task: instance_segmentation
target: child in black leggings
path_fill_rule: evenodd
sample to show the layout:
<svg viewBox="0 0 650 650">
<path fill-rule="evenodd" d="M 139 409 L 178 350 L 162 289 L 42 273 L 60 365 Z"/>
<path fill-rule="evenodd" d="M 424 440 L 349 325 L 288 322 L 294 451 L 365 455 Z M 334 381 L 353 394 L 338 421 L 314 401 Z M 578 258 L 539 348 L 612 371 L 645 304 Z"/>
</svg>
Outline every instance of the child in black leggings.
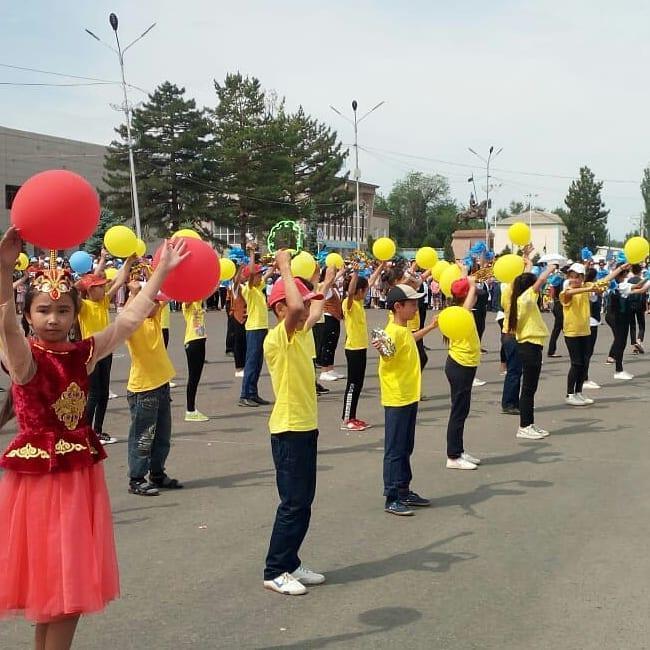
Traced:
<svg viewBox="0 0 650 650">
<path fill-rule="evenodd" d="M 188 368 L 188 378 L 186 390 L 187 407 L 184 421 L 193 422 L 199 422 L 208 421 L 208 417 L 196 409 L 196 395 L 203 368 L 205 362 L 206 350 L 205 315 L 201 300 L 190 303 L 183 303 L 182 308 L 183 314 L 186 321 L 186 329 L 184 343 Z"/>
</svg>

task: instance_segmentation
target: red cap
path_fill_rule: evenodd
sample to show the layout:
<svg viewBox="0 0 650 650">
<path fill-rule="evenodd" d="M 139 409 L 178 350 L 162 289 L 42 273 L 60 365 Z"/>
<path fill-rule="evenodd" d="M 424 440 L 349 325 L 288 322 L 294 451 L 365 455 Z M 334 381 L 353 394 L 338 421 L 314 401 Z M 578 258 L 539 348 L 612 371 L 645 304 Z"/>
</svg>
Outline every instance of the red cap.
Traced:
<svg viewBox="0 0 650 650">
<path fill-rule="evenodd" d="M 285 300 L 286 296 L 285 288 L 283 279 L 279 279 L 275 283 L 272 288 L 268 301 L 269 306 L 271 307 L 278 302 Z M 322 300 L 324 297 L 322 293 L 317 293 L 307 288 L 300 278 L 294 278 L 294 281 L 304 302 L 311 299 Z"/>
<path fill-rule="evenodd" d="M 243 279 L 247 281 L 250 275 L 250 267 L 251 266 L 247 265 L 244 267 L 243 274 Z M 257 274 L 262 272 L 262 266 L 258 264 L 255 264 L 254 269 L 254 274 Z"/>
<path fill-rule="evenodd" d="M 470 287 L 469 280 L 465 277 L 455 280 L 451 285 L 451 291 L 453 296 L 457 298 L 464 298 L 468 295 Z"/>
<path fill-rule="evenodd" d="M 74 285 L 80 290 L 87 291 L 91 288 L 95 286 L 102 286 L 107 284 L 108 280 L 104 277 L 95 275 L 94 273 L 90 273 L 81 277 L 79 281 Z"/>
</svg>

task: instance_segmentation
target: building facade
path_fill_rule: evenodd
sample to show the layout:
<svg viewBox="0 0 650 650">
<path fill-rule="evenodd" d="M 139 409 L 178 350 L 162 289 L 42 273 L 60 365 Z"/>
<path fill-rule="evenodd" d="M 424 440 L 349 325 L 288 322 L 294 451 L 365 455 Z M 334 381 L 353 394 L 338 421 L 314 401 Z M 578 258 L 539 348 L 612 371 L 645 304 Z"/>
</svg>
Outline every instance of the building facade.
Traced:
<svg viewBox="0 0 650 650">
<path fill-rule="evenodd" d="M 548 254 L 556 254 L 565 255 L 564 238 L 566 227 L 561 218 L 556 214 L 538 210 L 531 210 L 516 215 L 512 215 L 496 223 L 494 241 L 494 251 L 499 254 L 507 245 L 512 250 L 513 246 L 508 237 L 508 227 L 517 222 L 524 222 L 530 226 L 532 237 L 532 243 L 536 252 L 541 255 Z"/>
<path fill-rule="evenodd" d="M 84 177 L 94 186 L 100 189 L 103 185 L 104 159 L 106 148 L 100 145 L 72 140 L 58 137 L 6 128 L 0 126 L 0 202 L 0 228 L 3 232 L 8 227 L 11 205 L 18 190 L 25 181 L 36 173 L 50 169 L 66 169 L 77 173 Z"/>
</svg>

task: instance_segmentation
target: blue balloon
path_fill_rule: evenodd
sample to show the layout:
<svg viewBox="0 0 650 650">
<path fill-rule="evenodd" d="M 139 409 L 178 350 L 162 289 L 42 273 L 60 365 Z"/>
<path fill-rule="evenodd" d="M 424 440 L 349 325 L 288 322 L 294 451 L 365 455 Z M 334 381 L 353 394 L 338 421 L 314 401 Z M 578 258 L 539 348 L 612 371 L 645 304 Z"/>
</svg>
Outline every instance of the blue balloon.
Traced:
<svg viewBox="0 0 650 650">
<path fill-rule="evenodd" d="M 72 254 L 69 260 L 72 270 L 81 275 L 87 273 L 92 270 L 93 260 L 91 256 L 86 251 L 77 251 Z"/>
</svg>

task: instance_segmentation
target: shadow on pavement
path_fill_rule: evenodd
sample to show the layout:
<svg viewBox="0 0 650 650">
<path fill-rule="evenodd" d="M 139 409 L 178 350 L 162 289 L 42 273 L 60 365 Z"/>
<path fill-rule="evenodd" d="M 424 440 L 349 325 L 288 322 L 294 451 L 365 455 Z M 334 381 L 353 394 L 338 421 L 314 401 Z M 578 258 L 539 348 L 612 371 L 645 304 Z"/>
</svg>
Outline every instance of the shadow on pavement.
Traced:
<svg viewBox="0 0 650 650">
<path fill-rule="evenodd" d="M 528 445 L 523 449 L 515 453 L 499 456 L 495 456 L 483 459 L 482 465 L 486 466 L 493 465 L 499 465 L 511 463 L 527 462 L 537 464 L 557 462 L 561 460 L 562 453 L 557 451 L 543 451 L 552 446 L 548 443 L 538 444 L 532 445 Z"/>
<path fill-rule="evenodd" d="M 313 639 L 306 639 L 288 644 L 262 647 L 258 650 L 279 650 L 283 648 L 305 648 L 314 649 L 323 648 L 332 643 L 339 643 L 353 640 L 373 634 L 383 633 L 395 628 L 416 622 L 422 617 L 422 613 L 414 608 L 400 607 L 383 607 L 362 612 L 358 617 L 359 622 L 372 628 L 364 631 L 346 633 Z"/>
</svg>

